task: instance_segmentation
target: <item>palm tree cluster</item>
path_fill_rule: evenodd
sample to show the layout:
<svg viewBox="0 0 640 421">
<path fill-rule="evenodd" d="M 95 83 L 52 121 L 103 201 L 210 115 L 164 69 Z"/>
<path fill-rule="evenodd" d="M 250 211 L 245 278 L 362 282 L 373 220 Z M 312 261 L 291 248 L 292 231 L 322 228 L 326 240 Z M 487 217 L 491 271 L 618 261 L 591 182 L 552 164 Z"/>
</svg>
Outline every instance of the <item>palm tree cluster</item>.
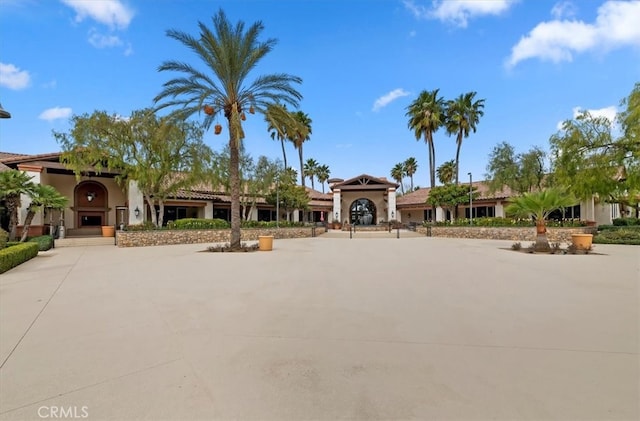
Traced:
<svg viewBox="0 0 640 421">
<path fill-rule="evenodd" d="M 403 195 L 405 192 L 403 181 L 405 176 L 410 178 L 410 190 L 408 191 L 413 191 L 414 189 L 413 175 L 417 172 L 418 167 L 418 163 L 415 157 L 410 157 L 404 161 L 395 165 L 391 170 L 390 174 L 393 180 L 400 184 L 401 192 Z"/>
<path fill-rule="evenodd" d="M 454 163 L 455 177 L 455 184 L 459 184 L 459 156 L 463 139 L 469 136 L 471 131 L 475 132 L 480 119 L 484 114 L 484 99 L 474 100 L 477 92 L 470 92 L 462 94 L 455 99 L 446 101 L 439 93 L 439 88 L 432 91 L 422 91 L 419 95 L 407 108 L 406 115 L 409 119 L 408 126 L 414 133 L 417 140 L 424 139 L 429 151 L 429 164 L 430 188 L 435 187 L 436 176 L 434 135 L 440 128 L 444 128 L 449 136 L 456 136 L 457 149 Z"/>
<path fill-rule="evenodd" d="M 43 208 L 48 209 L 64 209 L 68 203 L 68 199 L 62 195 L 52 186 L 36 184 L 31 181 L 31 177 L 25 171 L 11 170 L 0 172 L 0 199 L 4 201 L 10 218 L 9 225 L 9 241 L 15 240 L 18 223 L 18 210 L 21 205 L 21 196 L 25 195 L 29 196 L 31 201 L 27 209 L 27 213 L 23 226 L 23 231 L 20 241 L 25 242 L 28 236 L 29 228 L 37 211 Z"/>
<path fill-rule="evenodd" d="M 328 165 L 320 165 L 314 158 L 308 158 L 304 165 L 304 172 L 305 176 L 310 178 L 312 186 L 312 189 L 315 189 L 314 182 L 314 178 L 318 180 L 322 185 L 322 192 L 325 193 L 324 183 L 329 179 L 330 175 L 330 170 Z"/>
</svg>

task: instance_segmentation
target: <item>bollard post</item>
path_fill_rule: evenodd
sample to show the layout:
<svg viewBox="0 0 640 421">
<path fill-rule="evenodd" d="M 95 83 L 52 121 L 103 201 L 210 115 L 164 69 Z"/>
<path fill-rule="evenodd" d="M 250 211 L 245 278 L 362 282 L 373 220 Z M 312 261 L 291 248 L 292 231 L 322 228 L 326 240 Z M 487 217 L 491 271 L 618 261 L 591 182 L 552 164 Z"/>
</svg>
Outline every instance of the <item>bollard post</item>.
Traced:
<svg viewBox="0 0 640 421">
<path fill-rule="evenodd" d="M 311 235 L 312 237 L 316 237 L 316 227 L 314 226 L 312 226 L 312 230 Z"/>
<path fill-rule="evenodd" d="M 353 233 L 351 225 L 349 228 L 350 235 L 350 239 L 354 238 L 352 237 Z"/>
<path fill-rule="evenodd" d="M 400 229 L 398 225 L 397 230 L 397 237 L 399 240 L 400 236 L 400 231 L 399 231 Z"/>
</svg>

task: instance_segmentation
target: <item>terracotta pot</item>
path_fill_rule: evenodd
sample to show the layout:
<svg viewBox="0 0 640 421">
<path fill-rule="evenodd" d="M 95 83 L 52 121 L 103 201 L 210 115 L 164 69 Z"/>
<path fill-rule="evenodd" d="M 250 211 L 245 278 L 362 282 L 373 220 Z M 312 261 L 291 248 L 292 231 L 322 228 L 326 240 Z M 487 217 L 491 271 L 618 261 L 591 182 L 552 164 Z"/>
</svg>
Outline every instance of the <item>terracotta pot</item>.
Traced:
<svg viewBox="0 0 640 421">
<path fill-rule="evenodd" d="M 258 239 L 259 251 L 272 251 L 273 247 L 273 242 L 274 236 L 259 236 Z"/>
<path fill-rule="evenodd" d="M 572 234 L 572 244 L 579 250 L 589 250 L 592 245 L 593 234 Z"/>
<path fill-rule="evenodd" d="M 217 136 L 218 135 L 220 134 L 222 130 L 222 126 L 220 124 L 216 124 L 214 127 L 214 132 Z"/>
<path fill-rule="evenodd" d="M 115 227 L 113 226 L 102 226 L 102 236 L 105 237 L 114 237 L 115 233 Z"/>
</svg>

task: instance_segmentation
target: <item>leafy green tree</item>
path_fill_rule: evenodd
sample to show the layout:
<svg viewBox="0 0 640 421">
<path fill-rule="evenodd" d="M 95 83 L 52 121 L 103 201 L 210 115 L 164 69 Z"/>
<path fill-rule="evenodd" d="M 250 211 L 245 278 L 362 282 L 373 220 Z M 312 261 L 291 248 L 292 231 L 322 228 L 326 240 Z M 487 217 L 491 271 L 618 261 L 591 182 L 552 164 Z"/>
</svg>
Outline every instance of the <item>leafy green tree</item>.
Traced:
<svg viewBox="0 0 640 421">
<path fill-rule="evenodd" d="M 452 135 L 456 135 L 456 141 L 457 147 L 455 161 L 455 183 L 459 185 L 459 156 L 463 138 L 467 138 L 472 130 L 475 134 L 480 118 L 484 115 L 484 99 L 474 100 L 477 92 L 469 92 L 465 94 L 462 94 L 454 100 L 448 101 L 446 105 L 446 112 L 445 123 L 447 134 Z"/>
<path fill-rule="evenodd" d="M 612 124 L 607 118 L 593 116 L 586 110 L 573 119 L 564 122 L 561 130 L 550 138 L 554 181 L 581 199 L 591 198 L 595 193 L 602 200 L 613 203 L 619 203 L 622 213 L 626 215 L 626 207 L 635 204 L 640 190 L 640 143 L 638 135 L 640 120 L 640 84 L 636 84 L 634 90 L 621 104 L 627 108 L 618 115 L 622 135 L 617 137 L 613 133 Z"/>
<path fill-rule="evenodd" d="M 46 208 L 54 209 L 58 210 L 63 209 L 68 205 L 68 198 L 60 194 L 54 187 L 47 185 L 34 185 L 32 189 L 29 193 L 31 197 L 31 202 L 27 208 L 27 214 L 23 226 L 23 230 L 20 242 L 26 241 L 28 237 L 28 232 L 31 224 L 36 213 L 39 209 Z"/>
<path fill-rule="evenodd" d="M 405 170 L 404 163 L 397 163 L 391 170 L 390 176 L 398 183 L 400 184 L 401 192 L 404 196 L 405 190 L 404 192 L 403 178 L 406 172 Z"/>
<path fill-rule="evenodd" d="M 445 122 L 445 102 L 443 98 L 438 95 L 439 89 L 431 91 L 422 91 L 416 99 L 408 106 L 406 115 L 409 119 L 408 126 L 414 133 L 417 141 L 423 138 L 428 147 L 429 153 L 429 163 L 430 185 L 431 188 L 435 187 L 435 182 L 436 178 L 435 174 L 436 170 L 435 165 L 435 149 L 433 136 Z"/>
<path fill-rule="evenodd" d="M 416 158 L 412 157 L 411 157 L 406 160 L 405 160 L 403 164 L 405 173 L 410 179 L 410 186 L 412 192 L 414 190 L 414 186 L 413 175 L 417 172 L 418 166 L 418 164 Z"/>
<path fill-rule="evenodd" d="M 315 189 L 314 184 L 314 179 L 317 175 L 317 171 L 319 166 L 318 162 L 314 159 L 312 158 L 308 158 L 304 165 L 304 171 L 306 176 L 310 178 L 312 186 L 312 189 Z"/>
<path fill-rule="evenodd" d="M 213 31 L 202 22 L 198 23 L 200 34 L 196 37 L 178 30 L 168 30 L 167 35 L 179 42 L 195 54 L 201 65 L 201 69 L 180 60 L 165 61 L 159 68 L 160 71 L 176 72 L 182 74 L 165 83 L 162 92 L 155 97 L 156 102 L 165 101 L 160 107 L 180 107 L 175 111 L 185 118 L 199 113 L 205 104 L 213 108 L 213 113 L 204 115 L 204 127 L 209 128 L 220 112 L 224 115 L 229 129 L 231 202 L 231 228 L 230 249 L 235 250 L 241 249 L 239 154 L 239 146 L 244 137 L 242 122 L 244 111 L 264 113 L 269 105 L 279 103 L 288 104 L 296 107 L 302 96 L 293 86 L 302 82 L 299 77 L 281 73 L 269 74 L 257 76 L 252 82 L 248 82 L 249 75 L 263 58 L 273 49 L 276 43 L 276 39 L 268 39 L 263 42 L 258 40 L 264 26 L 259 21 L 246 28 L 241 20 L 234 27 L 221 9 L 213 18 Z"/>
<path fill-rule="evenodd" d="M 150 210 L 153 224 L 159 226 L 163 225 L 164 203 L 168 197 L 175 195 L 178 190 L 188 188 L 200 181 L 209 168 L 212 152 L 202 141 L 203 131 L 199 125 L 170 116 L 160 118 L 150 109 L 133 111 L 129 118 L 119 118 L 102 111 L 71 117 L 73 127 L 69 133 L 54 132 L 54 136 L 62 147 L 62 162 L 68 167 L 73 170 L 78 178 L 91 167 L 98 173 L 106 169 L 117 173 L 116 180 L 123 188 L 129 180 L 135 180 Z M 160 207 L 159 218 L 156 218 L 155 205 Z"/>
<path fill-rule="evenodd" d="M 534 218 L 536 225 L 536 234 L 535 251 L 540 251 L 545 252 L 550 250 L 548 239 L 546 233 L 546 221 L 551 213 L 558 209 L 562 209 L 575 204 L 576 199 L 562 190 L 551 188 L 545 190 L 528 193 L 525 193 L 521 196 L 513 197 L 509 199 L 510 203 L 505 210 L 509 214 L 519 217 L 530 218 Z"/>
<path fill-rule="evenodd" d="M 18 210 L 21 205 L 21 194 L 30 195 L 34 190 L 34 185 L 29 175 L 25 171 L 9 170 L 0 172 L 0 199 L 5 200 L 5 205 L 9 214 L 9 241 L 15 241 L 18 222 Z"/>
<path fill-rule="evenodd" d="M 490 154 L 486 177 L 488 181 L 489 189 L 493 192 L 501 190 L 504 186 L 508 186 L 515 194 L 521 194 L 541 189 L 545 183 L 545 177 L 547 172 L 545 166 L 546 153 L 538 147 L 534 147 L 525 153 L 516 154 L 514 147 L 506 142 L 502 142 L 496 146 Z"/>
<path fill-rule="evenodd" d="M 429 195 L 426 201 L 429 204 L 433 206 L 440 206 L 453 212 L 456 210 L 458 205 L 468 203 L 469 201 L 469 187 L 462 185 L 457 185 L 453 183 L 450 183 L 443 186 L 437 186 L 429 190 Z M 475 200 L 478 195 L 474 186 L 471 193 Z"/>
<path fill-rule="evenodd" d="M 296 181 L 297 175 L 294 169 L 288 168 L 281 171 L 278 176 L 278 184 L 277 189 L 273 189 L 267 194 L 265 198 L 268 203 L 274 206 L 278 203 L 279 208 L 284 210 L 287 214 L 287 219 L 290 220 L 290 212 L 296 209 L 303 210 L 307 210 L 310 199 L 304 187 L 297 185 Z"/>
<path fill-rule="evenodd" d="M 453 183 L 456 175 L 456 165 L 454 160 L 450 160 L 443 163 L 437 169 L 437 173 L 438 179 L 442 184 L 447 185 Z"/>
<path fill-rule="evenodd" d="M 322 185 L 322 192 L 325 193 L 325 188 L 324 183 L 327 182 L 330 176 L 330 169 L 328 165 L 324 164 L 319 166 L 316 173 L 316 176 L 318 180 Z"/>
</svg>

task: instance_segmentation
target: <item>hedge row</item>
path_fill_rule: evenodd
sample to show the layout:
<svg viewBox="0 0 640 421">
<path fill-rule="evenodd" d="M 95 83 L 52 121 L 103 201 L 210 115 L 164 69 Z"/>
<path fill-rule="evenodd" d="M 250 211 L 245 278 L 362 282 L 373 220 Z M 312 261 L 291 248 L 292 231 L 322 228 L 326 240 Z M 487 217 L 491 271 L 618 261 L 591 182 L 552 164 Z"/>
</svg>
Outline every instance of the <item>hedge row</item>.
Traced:
<svg viewBox="0 0 640 421">
<path fill-rule="evenodd" d="M 167 224 L 167 229 L 222 229 L 229 228 L 230 224 L 226 220 L 220 219 L 208 219 L 188 218 L 184 218 L 173 221 L 169 221 Z"/>
<path fill-rule="evenodd" d="M 19 265 L 27 261 L 36 256 L 37 256 L 39 249 L 38 243 L 32 242 L 26 242 L 13 245 L 4 249 L 0 250 L 0 273 L 4 273 L 10 269 Z"/>
<path fill-rule="evenodd" d="M 477 218 L 473 218 L 473 226 L 486 227 L 532 227 L 536 225 L 532 219 L 517 219 L 501 217 L 479 217 Z M 561 221 L 553 220 L 548 220 L 546 224 L 549 227 L 575 227 L 586 226 L 585 222 L 577 220 L 565 220 Z M 467 218 L 460 218 L 454 221 L 439 221 L 434 223 L 424 222 L 425 226 L 433 225 L 438 226 L 467 226 L 471 225 L 471 220 Z"/>
<path fill-rule="evenodd" d="M 613 219 L 613 225 L 618 226 L 640 226 L 640 218 L 637 218 L 630 217 L 626 218 L 617 218 Z"/>
<path fill-rule="evenodd" d="M 593 242 L 599 244 L 617 244 L 636 245 L 640 245 L 640 230 L 634 229 L 618 229 L 614 230 L 608 230 L 597 232 L 599 233 L 593 237 Z"/>
<path fill-rule="evenodd" d="M 53 237 L 49 235 L 41 235 L 43 236 L 34 237 L 29 239 L 29 242 L 33 242 L 38 244 L 39 248 L 39 251 L 46 251 L 52 248 L 53 246 Z"/>
</svg>

